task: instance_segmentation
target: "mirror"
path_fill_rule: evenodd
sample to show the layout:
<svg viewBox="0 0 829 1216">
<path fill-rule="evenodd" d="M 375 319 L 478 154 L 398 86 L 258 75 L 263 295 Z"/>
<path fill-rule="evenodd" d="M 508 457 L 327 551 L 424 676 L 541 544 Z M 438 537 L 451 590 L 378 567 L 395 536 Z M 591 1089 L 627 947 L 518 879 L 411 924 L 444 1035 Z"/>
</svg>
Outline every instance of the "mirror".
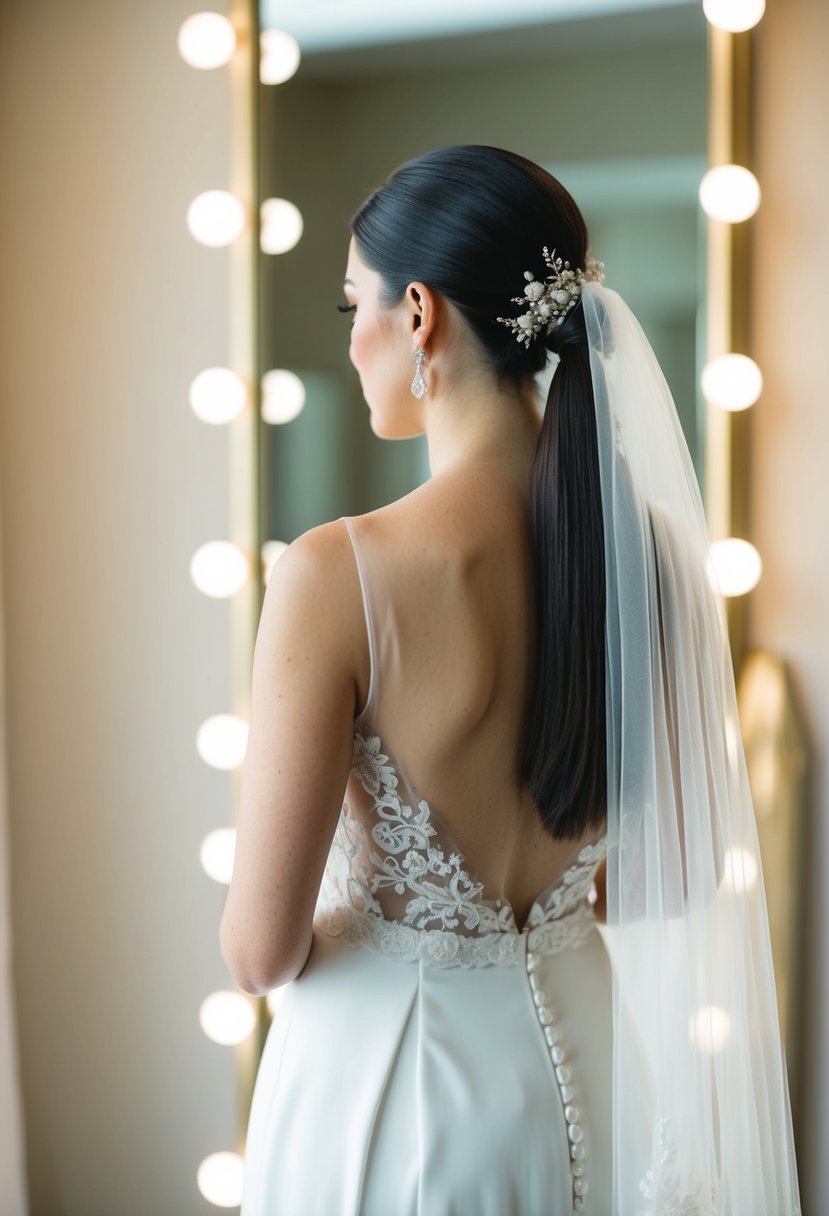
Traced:
<svg viewBox="0 0 829 1216">
<path fill-rule="evenodd" d="M 261 508 L 264 536 L 287 542 L 322 521 L 371 510 L 405 494 L 429 477 L 424 437 L 389 443 L 373 436 L 356 373 L 347 358 L 349 319 L 339 314 L 348 240 L 348 218 L 359 202 L 400 163 L 433 147 L 456 143 L 488 143 L 516 150 L 546 166 L 570 190 L 586 217 L 592 252 L 605 263 L 606 284 L 618 288 L 644 326 L 672 389 L 704 494 L 705 408 L 696 388 L 703 363 L 705 232 L 696 192 L 707 165 L 707 25 L 699 3 L 663 3 L 647 8 L 627 0 L 551 4 L 448 0 L 407 13 L 372 0 L 350 4 L 346 17 L 332 4 L 262 1 L 262 29 L 284 28 L 296 36 L 304 53 L 298 73 L 283 85 L 261 89 L 260 197 L 283 197 L 296 204 L 305 219 L 303 237 L 289 253 L 263 256 L 261 306 L 262 367 L 292 370 L 305 384 L 305 408 L 288 424 L 262 426 Z"/>
</svg>

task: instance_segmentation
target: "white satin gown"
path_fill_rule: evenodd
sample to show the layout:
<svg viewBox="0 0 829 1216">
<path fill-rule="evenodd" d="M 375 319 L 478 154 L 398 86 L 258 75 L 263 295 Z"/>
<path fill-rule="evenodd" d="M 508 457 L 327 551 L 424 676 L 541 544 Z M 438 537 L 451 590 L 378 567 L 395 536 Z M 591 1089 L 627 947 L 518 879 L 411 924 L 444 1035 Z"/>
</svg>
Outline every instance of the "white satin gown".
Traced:
<svg viewBox="0 0 829 1216">
<path fill-rule="evenodd" d="M 404 748 L 392 756 L 379 729 L 378 675 L 392 655 L 383 572 L 360 532 L 360 519 L 346 518 L 360 574 L 372 660 L 372 691 L 355 725 L 352 770 L 315 910 L 312 952 L 300 976 L 278 990 L 278 1005 L 260 1062 L 248 1124 L 241 1216 L 608 1216 L 610 1210 L 611 975 L 609 957 L 592 907 L 594 873 L 605 853 L 604 836 L 577 843 L 568 862 L 536 897 L 525 925 L 518 927 L 510 904 L 489 895 L 450 832 L 408 777 Z"/>
</svg>

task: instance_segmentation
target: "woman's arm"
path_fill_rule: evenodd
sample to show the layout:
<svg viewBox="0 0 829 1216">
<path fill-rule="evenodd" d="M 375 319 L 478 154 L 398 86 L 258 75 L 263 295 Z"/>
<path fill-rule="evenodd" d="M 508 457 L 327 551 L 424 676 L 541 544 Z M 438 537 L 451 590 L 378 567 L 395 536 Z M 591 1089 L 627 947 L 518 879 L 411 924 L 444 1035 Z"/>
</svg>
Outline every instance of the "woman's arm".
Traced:
<svg viewBox="0 0 829 1216">
<path fill-rule="evenodd" d="M 305 965 L 312 943 L 312 918 L 328 853 L 336 827 L 350 769 L 359 675 L 368 668 L 368 650 L 358 576 L 345 524 L 337 521 L 310 530 L 293 542 L 274 565 L 265 594 L 255 646 L 248 745 L 242 774 L 234 866 L 220 928 L 221 953 L 236 982 L 246 991 L 259 995 L 296 977 Z"/>
</svg>

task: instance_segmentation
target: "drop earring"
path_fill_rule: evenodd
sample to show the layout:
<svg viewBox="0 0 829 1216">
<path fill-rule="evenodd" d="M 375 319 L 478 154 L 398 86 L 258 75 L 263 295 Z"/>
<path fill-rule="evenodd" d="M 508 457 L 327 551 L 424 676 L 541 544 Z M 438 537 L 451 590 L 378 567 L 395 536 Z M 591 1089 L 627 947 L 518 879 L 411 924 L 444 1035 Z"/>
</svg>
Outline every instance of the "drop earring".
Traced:
<svg viewBox="0 0 829 1216">
<path fill-rule="evenodd" d="M 411 391 L 414 396 L 419 399 L 425 395 L 428 390 L 428 386 L 423 374 L 422 369 L 423 365 L 428 359 L 427 353 L 423 347 L 417 347 L 414 352 L 415 364 L 415 374 L 411 384 Z"/>
</svg>

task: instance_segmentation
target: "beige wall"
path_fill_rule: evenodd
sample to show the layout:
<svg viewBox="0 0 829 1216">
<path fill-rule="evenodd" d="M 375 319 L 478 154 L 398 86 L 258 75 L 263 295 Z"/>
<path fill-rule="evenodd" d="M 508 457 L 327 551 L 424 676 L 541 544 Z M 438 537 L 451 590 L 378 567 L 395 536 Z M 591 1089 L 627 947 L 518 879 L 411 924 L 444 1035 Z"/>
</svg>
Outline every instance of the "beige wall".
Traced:
<svg viewBox="0 0 829 1216">
<path fill-rule="evenodd" d="M 230 1052 L 205 1040 L 197 1020 L 202 997 L 228 982 L 216 936 L 223 895 L 199 868 L 198 846 L 205 831 L 230 821 L 228 776 L 207 769 L 195 753 L 194 734 L 203 716 L 227 708 L 230 693 L 228 608 L 195 592 L 187 571 L 193 549 L 227 531 L 227 433 L 198 423 L 188 407 L 188 385 L 197 370 L 227 360 L 227 252 L 199 248 L 185 230 L 186 207 L 196 192 L 228 182 L 227 74 L 193 72 L 178 57 L 175 33 L 194 6 L 185 0 L 43 2 L 2 5 L 0 33 L 0 139 L 4 173 L 0 218 L 3 273 L 0 279 L 0 464 L 7 664 L 8 751 L 14 946 L 32 1216 L 180 1216 L 206 1212 L 195 1185 L 196 1165 L 207 1152 L 235 1146 L 234 1084 Z"/>
<path fill-rule="evenodd" d="M 829 867 L 829 776 L 826 763 L 829 722 L 829 370 L 827 363 L 829 308 L 829 161 L 825 152 L 829 135 L 829 6 L 822 0 L 780 0 L 770 4 L 757 33 L 756 167 L 764 198 L 755 222 L 755 262 L 754 352 L 764 374 L 764 393 L 755 408 L 751 424 L 752 536 L 766 563 L 764 576 L 751 598 L 751 642 L 773 648 L 790 663 L 794 687 L 811 733 L 814 756 L 806 829 L 806 871 L 803 876 L 806 915 L 801 1099 L 797 1119 L 805 1216 L 822 1216 L 829 1208 L 829 1159 L 825 1150 L 829 1110 L 829 904 L 826 874 Z"/>
<path fill-rule="evenodd" d="M 195 422 L 186 403 L 192 374 L 227 357 L 226 254 L 197 248 L 183 229 L 186 205 L 198 190 L 227 183 L 226 76 L 186 70 L 175 50 L 175 31 L 193 7 L 180 0 L 144 0 L 143 4 L 51 3 L 4 5 L 0 19 L 0 137 L 5 175 L 0 204 L 0 494 L 4 588 L 14 948 L 33 1216 L 183 1216 L 206 1212 L 193 1178 L 203 1154 L 232 1144 L 235 1128 L 230 1054 L 203 1039 L 196 1018 L 202 996 L 228 981 L 214 935 L 223 896 L 200 871 L 196 849 L 204 832 L 229 820 L 229 783 L 197 758 L 192 737 L 203 716 L 227 707 L 230 692 L 228 607 L 202 598 L 189 583 L 186 564 L 198 543 L 226 532 L 227 435 Z M 826 940 L 829 788 L 824 758 L 829 731 L 829 582 L 825 522 L 829 515 L 829 376 L 825 359 L 829 241 L 826 219 L 829 10 L 822 0 L 769 4 L 758 38 L 758 169 L 765 197 L 756 228 L 756 349 L 767 383 L 752 423 L 753 531 L 767 570 L 752 600 L 752 640 L 786 656 L 809 720 L 817 754 L 809 819 L 807 980 L 803 1092 L 799 1124 L 805 1214 L 821 1216 L 829 1178 L 822 1137 L 829 1118 L 829 960 Z M 781 269 L 788 275 L 785 301 L 779 295 Z"/>
</svg>

